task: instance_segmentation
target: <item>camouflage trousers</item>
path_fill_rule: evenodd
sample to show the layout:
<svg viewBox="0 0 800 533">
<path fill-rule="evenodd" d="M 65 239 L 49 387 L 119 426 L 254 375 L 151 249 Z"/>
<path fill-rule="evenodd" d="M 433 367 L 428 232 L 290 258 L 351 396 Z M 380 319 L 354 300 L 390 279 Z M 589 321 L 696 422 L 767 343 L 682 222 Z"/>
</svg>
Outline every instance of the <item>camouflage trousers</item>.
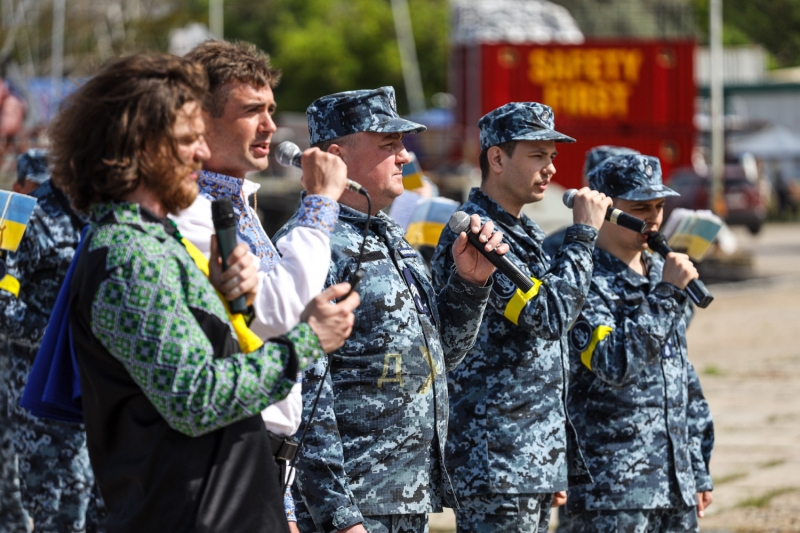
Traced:
<svg viewBox="0 0 800 533">
<path fill-rule="evenodd" d="M 461 507 L 456 513 L 457 533 L 548 533 L 550 514 L 553 498 L 552 492 L 544 494 L 525 494 L 521 495 L 503 494 L 479 495 L 458 499 Z"/>
<path fill-rule="evenodd" d="M 10 379 L 10 359 L 6 350 L 6 342 L 0 340 L 0 533 L 27 533 L 29 520 L 22 504 L 18 474 L 18 460 L 13 444 L 13 430 L 9 414 L 9 403 L 8 386 Z"/>
<path fill-rule="evenodd" d="M 410 514 L 403 515 L 365 516 L 362 524 L 368 533 L 429 533 L 427 514 Z M 302 533 L 312 533 L 316 532 L 320 533 L 315 524 L 302 499 L 296 499 L 296 514 L 298 530 Z M 295 491 L 294 494 L 299 494 L 299 491 Z"/>
<path fill-rule="evenodd" d="M 73 532 L 96 531 L 98 522 L 96 498 L 93 494 L 95 485 L 86 445 L 86 435 L 82 426 L 36 418 L 18 404 L 25 386 L 34 354 L 28 353 L 29 348 L 10 343 L 12 358 L 8 413 L 13 429 L 14 450 L 18 457 L 21 497 L 23 506 L 33 520 L 35 532 Z"/>
<path fill-rule="evenodd" d="M 700 531 L 695 506 L 683 506 L 661 509 L 583 511 L 570 511 L 565 517 L 562 512 L 563 520 L 557 529 L 558 533 L 695 533 Z"/>
</svg>

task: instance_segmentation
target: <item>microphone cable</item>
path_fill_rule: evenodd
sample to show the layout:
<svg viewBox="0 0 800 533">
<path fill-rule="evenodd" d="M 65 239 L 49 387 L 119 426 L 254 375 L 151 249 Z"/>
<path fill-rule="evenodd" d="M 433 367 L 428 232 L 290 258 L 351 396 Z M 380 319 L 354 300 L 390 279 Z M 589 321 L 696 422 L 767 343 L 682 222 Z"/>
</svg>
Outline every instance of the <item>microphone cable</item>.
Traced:
<svg viewBox="0 0 800 533">
<path fill-rule="evenodd" d="M 332 354 L 327 354 L 326 361 L 326 366 L 315 396 L 307 422 L 299 440 L 297 450 L 287 470 L 287 478 L 284 482 L 283 490 L 283 494 L 285 494 L 293 474 L 296 470 L 296 462 L 301 452 L 309 429 L 313 423 L 317 409 L 318 404 L 325 381 L 329 373 L 332 362 Z M 350 291 L 340 301 L 347 298 L 354 291 L 365 274 L 361 266 L 363 261 L 365 246 L 369 233 L 372 215 L 372 205 L 371 198 L 366 189 L 362 189 L 358 192 L 364 195 L 368 204 L 366 221 L 364 226 L 363 235 L 358 254 L 355 271 L 347 278 L 351 285 Z"/>
</svg>

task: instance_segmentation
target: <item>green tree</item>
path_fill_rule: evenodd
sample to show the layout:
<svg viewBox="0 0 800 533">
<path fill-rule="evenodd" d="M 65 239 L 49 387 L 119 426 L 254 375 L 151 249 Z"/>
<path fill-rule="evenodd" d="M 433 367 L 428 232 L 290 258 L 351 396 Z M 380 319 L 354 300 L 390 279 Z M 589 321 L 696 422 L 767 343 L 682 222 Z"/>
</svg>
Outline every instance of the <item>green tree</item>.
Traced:
<svg viewBox="0 0 800 533">
<path fill-rule="evenodd" d="M 400 111 L 408 111 L 390 0 L 309 0 L 303 3 L 292 0 L 268 0 L 257 3 L 241 0 L 229 0 L 226 5 L 225 33 L 227 38 L 237 38 L 253 42 L 271 54 L 274 64 L 284 71 L 283 79 L 275 94 L 282 110 L 303 111 L 311 101 L 323 95 L 348 90 L 393 85 L 397 91 Z M 410 8 L 425 96 L 446 90 L 448 4 L 446 0 L 409 0 Z"/>
<path fill-rule="evenodd" d="M 758 43 L 764 46 L 774 58 L 776 67 L 788 67 L 800 65 L 800 0 L 771 0 L 765 1 L 743 0 L 724 0 L 723 5 L 723 40 L 725 44 L 737 44 Z M 709 0 L 692 0 L 695 6 L 698 34 L 702 42 L 708 43 Z"/>
</svg>

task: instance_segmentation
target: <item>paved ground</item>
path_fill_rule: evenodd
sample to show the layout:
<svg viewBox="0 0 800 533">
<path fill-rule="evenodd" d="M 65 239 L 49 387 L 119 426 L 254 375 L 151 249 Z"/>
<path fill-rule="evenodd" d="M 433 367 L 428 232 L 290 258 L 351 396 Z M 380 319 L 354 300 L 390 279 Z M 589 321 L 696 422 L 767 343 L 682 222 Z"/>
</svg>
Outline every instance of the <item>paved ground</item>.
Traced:
<svg viewBox="0 0 800 533">
<path fill-rule="evenodd" d="M 755 532 L 800 531 L 800 225 L 768 225 L 756 238 L 739 233 L 743 247 L 752 249 L 759 280 L 713 287 L 716 299 L 712 306 L 698 313 L 688 333 L 690 356 L 701 377 L 715 420 L 717 440 L 711 467 L 715 485 L 715 503 L 702 523 L 704 530 Z"/>
<path fill-rule="evenodd" d="M 703 533 L 765 532 L 800 532 L 800 225 L 770 224 L 756 237 L 737 231 L 742 247 L 753 252 L 755 280 L 710 286 L 716 298 L 709 308 L 698 311 L 688 333 L 690 357 L 699 373 L 715 419 L 717 440 L 711 466 L 716 487 L 714 492 L 715 502 L 701 523 Z M 452 514 L 434 516 L 431 522 L 432 530 L 453 531 Z"/>
</svg>

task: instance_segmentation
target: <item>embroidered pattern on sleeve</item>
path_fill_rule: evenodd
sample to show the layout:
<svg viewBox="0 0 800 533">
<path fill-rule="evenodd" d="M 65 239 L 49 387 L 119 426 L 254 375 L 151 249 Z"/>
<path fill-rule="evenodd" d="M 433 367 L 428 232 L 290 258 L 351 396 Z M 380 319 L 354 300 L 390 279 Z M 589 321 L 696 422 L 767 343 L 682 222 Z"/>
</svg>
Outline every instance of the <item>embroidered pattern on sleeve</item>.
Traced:
<svg viewBox="0 0 800 533">
<path fill-rule="evenodd" d="M 303 199 L 301 207 L 298 214 L 297 225 L 313 228 L 321 229 L 330 235 L 338 221 L 339 207 L 338 203 L 325 196 L 319 195 L 307 195 Z"/>
<path fill-rule="evenodd" d="M 111 275 L 99 287 L 92 306 L 92 331 L 97 338 L 125 368 L 171 427 L 188 435 L 195 436 L 218 429 L 258 413 L 271 403 L 286 396 L 295 382 L 295 376 L 283 376 L 288 350 L 285 345 L 270 343 L 250 354 L 236 354 L 224 359 L 214 359 L 213 347 L 191 312 L 190 307 L 199 308 L 226 321 L 222 304 L 207 281 L 178 243 L 169 239 L 163 243 L 128 226 L 100 226 L 92 240 L 90 249 L 107 248 L 106 266 Z"/>
</svg>

